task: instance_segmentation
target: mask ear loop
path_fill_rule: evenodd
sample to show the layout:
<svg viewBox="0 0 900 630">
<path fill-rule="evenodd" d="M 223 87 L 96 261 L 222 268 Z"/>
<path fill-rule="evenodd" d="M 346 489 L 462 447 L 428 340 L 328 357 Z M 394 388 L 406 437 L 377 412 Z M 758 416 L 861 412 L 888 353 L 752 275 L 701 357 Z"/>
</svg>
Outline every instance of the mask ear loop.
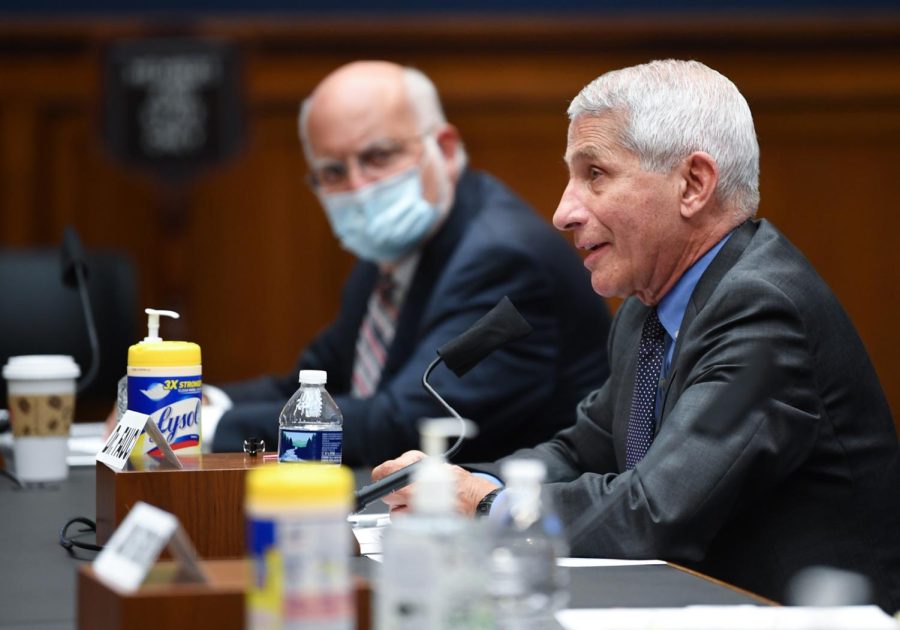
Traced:
<svg viewBox="0 0 900 630">
<path fill-rule="evenodd" d="M 437 225 L 441 224 L 451 208 L 453 200 L 453 187 L 447 172 L 447 161 L 437 141 L 436 132 L 427 132 L 423 139 L 423 159 L 418 163 L 422 170 L 424 158 L 431 160 L 436 171 L 437 197 L 434 206 L 438 212 L 438 217 Z"/>
<path fill-rule="evenodd" d="M 74 555 L 74 548 L 96 551 L 103 551 L 103 546 L 91 543 L 77 541 L 67 536 L 67 529 L 73 524 L 77 523 L 87 526 L 78 530 L 79 534 L 90 532 L 96 532 L 96 524 L 92 521 L 84 517 L 75 517 L 70 519 L 62 526 L 59 536 L 59 543 L 70 555 Z"/>
</svg>

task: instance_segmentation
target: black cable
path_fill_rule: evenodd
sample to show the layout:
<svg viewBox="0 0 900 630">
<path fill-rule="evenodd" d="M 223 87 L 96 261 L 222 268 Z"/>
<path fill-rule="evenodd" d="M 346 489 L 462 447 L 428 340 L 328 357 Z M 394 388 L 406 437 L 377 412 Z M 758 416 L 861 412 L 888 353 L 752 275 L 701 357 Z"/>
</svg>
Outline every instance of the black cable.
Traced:
<svg viewBox="0 0 900 630">
<path fill-rule="evenodd" d="M 79 530 L 77 535 L 89 532 L 96 532 L 96 524 L 88 518 L 79 516 L 69 519 L 62 527 L 59 534 L 59 543 L 70 555 L 75 556 L 75 548 L 93 551 L 103 551 L 103 546 L 92 543 L 82 542 L 74 539 L 74 536 L 70 537 L 67 531 L 69 527 L 76 523 L 87 526 Z"/>
<path fill-rule="evenodd" d="M 0 468 L 0 475 L 4 476 L 8 478 L 13 481 L 18 488 L 22 488 L 23 486 L 22 482 L 18 478 L 16 475 L 4 468 Z"/>
</svg>

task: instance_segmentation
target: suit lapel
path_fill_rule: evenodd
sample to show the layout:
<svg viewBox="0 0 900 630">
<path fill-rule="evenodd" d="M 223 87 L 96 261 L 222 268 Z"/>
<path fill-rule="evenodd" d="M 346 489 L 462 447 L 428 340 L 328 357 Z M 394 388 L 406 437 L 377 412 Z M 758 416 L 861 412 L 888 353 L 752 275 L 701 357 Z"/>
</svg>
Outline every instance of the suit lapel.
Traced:
<svg viewBox="0 0 900 630">
<path fill-rule="evenodd" d="M 672 361 L 672 368 L 667 378 L 666 386 L 663 395 L 661 419 L 657 427 L 657 432 L 670 408 L 669 401 L 669 394 L 677 377 L 679 368 L 678 360 L 683 340 L 690 337 L 689 330 L 693 322 L 725 275 L 734 265 L 743 253 L 759 226 L 757 221 L 748 220 L 737 228 L 710 264 L 698 282 L 688 303 L 675 344 Z"/>
<path fill-rule="evenodd" d="M 380 383 L 386 383 L 389 379 L 385 378 L 395 373 L 408 359 L 417 346 L 422 318 L 437 283 L 473 217 L 481 210 L 479 204 L 481 180 L 477 174 L 466 170 L 457 186 L 455 200 L 445 223 L 438 232 L 424 247 L 410 286 L 398 317 L 395 336 L 388 353 Z"/>
</svg>

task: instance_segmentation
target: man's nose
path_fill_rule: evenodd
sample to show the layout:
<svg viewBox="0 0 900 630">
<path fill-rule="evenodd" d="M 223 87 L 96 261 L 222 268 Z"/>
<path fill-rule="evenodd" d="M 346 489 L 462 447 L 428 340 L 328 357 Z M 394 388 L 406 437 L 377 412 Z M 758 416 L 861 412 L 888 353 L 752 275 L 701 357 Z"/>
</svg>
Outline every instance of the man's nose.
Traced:
<svg viewBox="0 0 900 630">
<path fill-rule="evenodd" d="M 579 210 L 582 204 L 575 193 L 573 180 L 570 179 L 563 193 L 557 208 L 553 215 L 552 221 L 554 226 L 559 230 L 564 231 L 572 230 L 581 225 L 582 221 L 579 217 Z"/>
<path fill-rule="evenodd" d="M 356 190 L 370 184 L 373 180 L 362 169 L 357 159 L 351 158 L 346 162 L 347 176 L 346 182 L 350 190 Z"/>
</svg>

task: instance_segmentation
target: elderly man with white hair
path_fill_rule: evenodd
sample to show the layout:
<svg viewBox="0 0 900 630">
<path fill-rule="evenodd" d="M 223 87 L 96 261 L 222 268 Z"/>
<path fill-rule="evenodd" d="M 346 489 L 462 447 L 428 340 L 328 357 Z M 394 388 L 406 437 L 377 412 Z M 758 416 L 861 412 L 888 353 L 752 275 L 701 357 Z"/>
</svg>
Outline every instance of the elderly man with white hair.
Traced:
<svg viewBox="0 0 900 630">
<path fill-rule="evenodd" d="M 541 459 L 548 469 L 546 488 L 566 524 L 582 531 L 570 541 L 574 555 L 674 561 L 780 601 L 792 576 L 808 565 L 829 565 L 862 573 L 872 580 L 875 600 L 891 613 L 900 607 L 900 454 L 892 417 L 873 365 L 845 310 L 802 254 L 768 221 L 754 219 L 758 203 L 758 147 L 750 109 L 733 82 L 699 62 L 667 60 L 609 72 L 585 87 L 571 104 L 566 154 L 570 177 L 554 217 L 556 227 L 573 233 L 597 294 L 626 298 L 613 322 L 609 343 L 611 375 L 607 383 L 580 402 L 576 424 L 535 448 L 511 455 Z M 727 411 L 736 383 L 765 346 L 770 346 L 779 386 L 746 414 Z M 496 480 L 460 471 L 459 506 L 467 513 L 489 513 L 504 496 Z M 414 451 L 373 470 L 376 479 L 422 456 Z M 386 497 L 394 511 L 408 509 L 409 488 Z M 498 465 L 473 468 L 497 475 Z"/>
<path fill-rule="evenodd" d="M 604 301 L 589 289 L 576 251 L 552 227 L 496 179 L 469 168 L 459 132 L 445 118 L 436 89 L 424 73 L 388 62 L 366 61 L 339 67 L 322 81 L 300 108 L 299 129 L 311 184 L 342 246 L 359 259 L 344 287 L 340 310 L 335 321 L 304 350 L 297 368 L 327 370 L 329 389 L 343 413 L 343 462 L 351 465 L 380 462 L 419 445 L 418 420 L 447 413 L 422 389 L 421 376 L 442 345 L 459 335 L 507 295 L 535 330 L 530 336 L 493 353 L 461 379 L 440 365 L 429 382 L 452 405 L 478 425 L 479 435 L 465 444 L 460 456 L 470 459 L 494 458 L 539 442 L 575 421 L 575 403 L 608 375 L 605 346 L 610 319 Z M 297 386 L 297 371 L 282 378 L 268 376 L 223 388 L 235 406 L 220 419 L 213 440 L 214 450 L 240 450 L 244 437 L 262 437 L 270 447 L 277 442 L 278 412 Z"/>
</svg>

